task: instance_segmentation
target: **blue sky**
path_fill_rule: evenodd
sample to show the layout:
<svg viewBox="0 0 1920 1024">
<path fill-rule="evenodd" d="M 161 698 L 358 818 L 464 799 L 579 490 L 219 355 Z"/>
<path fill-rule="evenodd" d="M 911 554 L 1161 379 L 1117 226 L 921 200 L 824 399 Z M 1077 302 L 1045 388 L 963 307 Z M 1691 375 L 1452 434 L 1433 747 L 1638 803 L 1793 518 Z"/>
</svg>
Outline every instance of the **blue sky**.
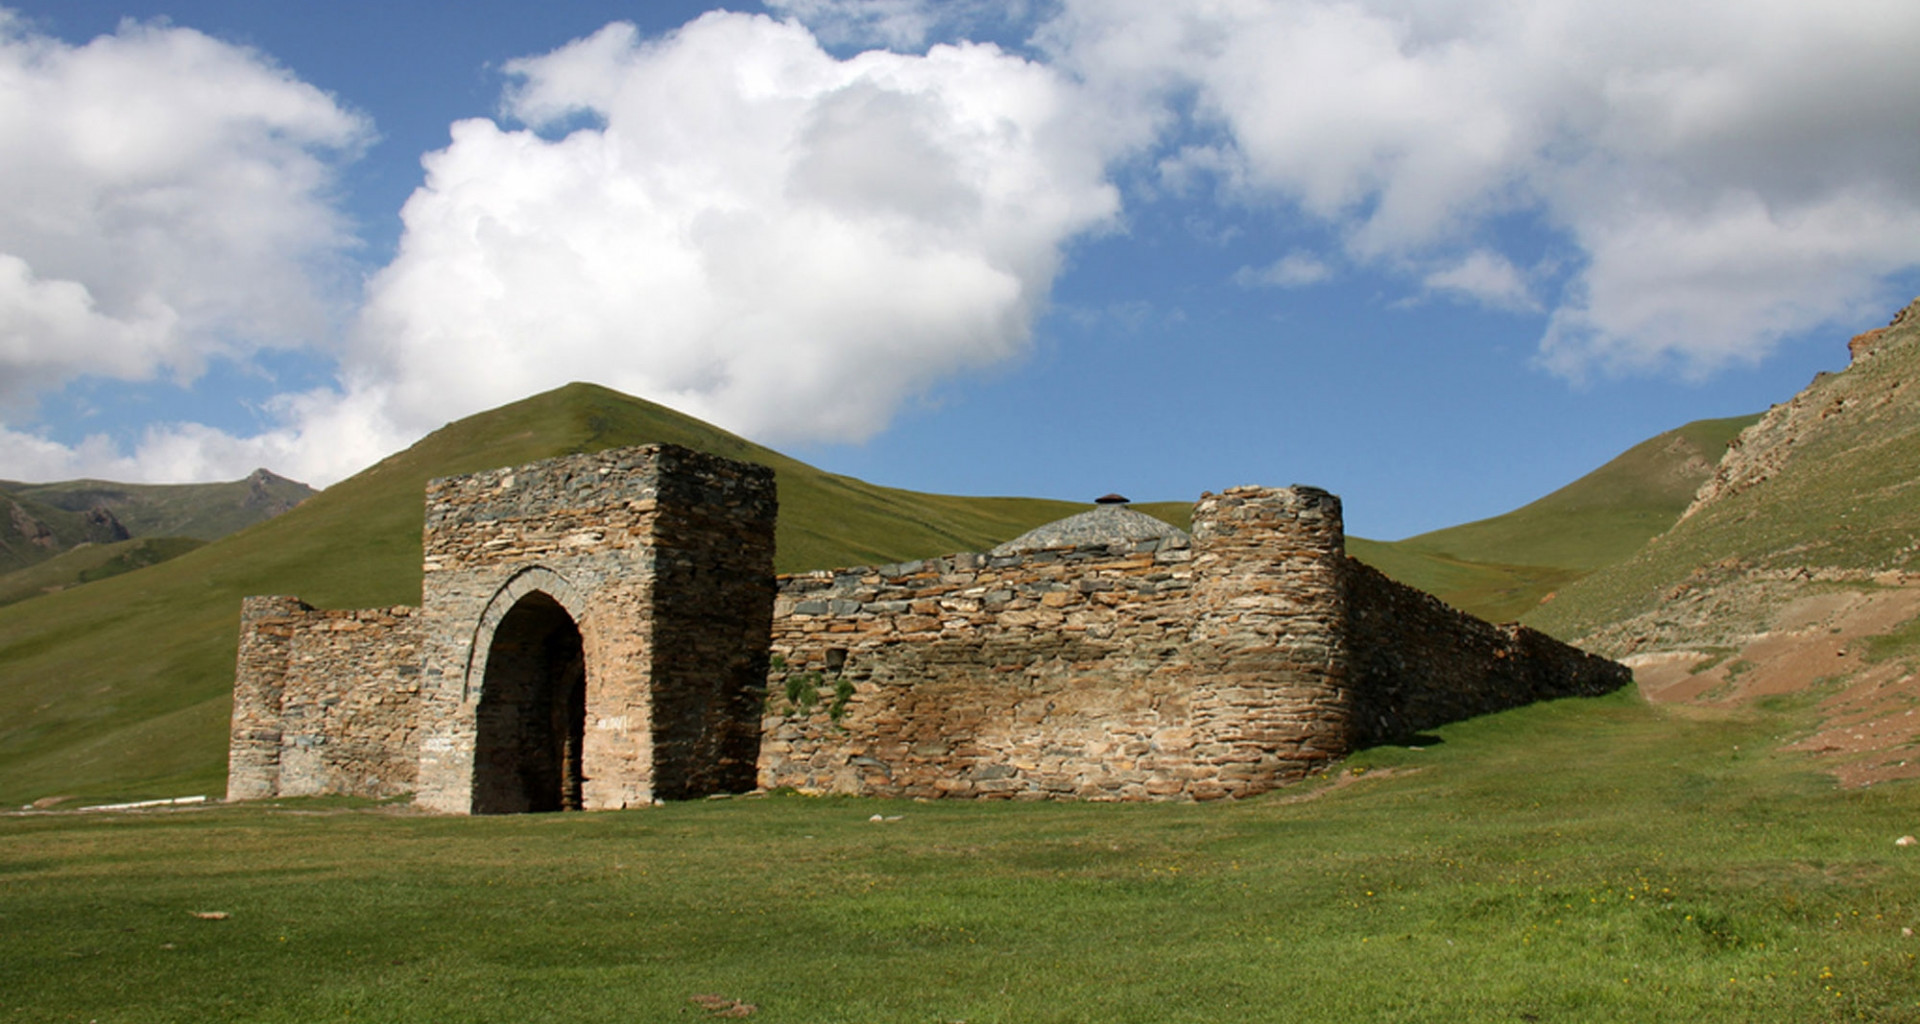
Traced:
<svg viewBox="0 0 1920 1024">
<path fill-rule="evenodd" d="M 1397 2 L 1082 0 L 1022 3 L 784 0 L 727 13 L 676 3 L 56 2 L 0 7 L 0 474 L 0 478 L 233 479 L 257 465 L 325 484 L 449 421 L 573 379 L 591 379 L 681 408 L 825 467 L 889 485 L 958 493 L 1183 500 L 1236 483 L 1316 483 L 1344 496 L 1350 532 L 1389 539 L 1502 512 L 1577 477 L 1638 440 L 1693 419 L 1758 411 L 1844 363 L 1848 335 L 1882 323 L 1920 287 L 1920 10 L 1905 4 L 1695 3 L 1470 2 L 1436 10 Z"/>
</svg>

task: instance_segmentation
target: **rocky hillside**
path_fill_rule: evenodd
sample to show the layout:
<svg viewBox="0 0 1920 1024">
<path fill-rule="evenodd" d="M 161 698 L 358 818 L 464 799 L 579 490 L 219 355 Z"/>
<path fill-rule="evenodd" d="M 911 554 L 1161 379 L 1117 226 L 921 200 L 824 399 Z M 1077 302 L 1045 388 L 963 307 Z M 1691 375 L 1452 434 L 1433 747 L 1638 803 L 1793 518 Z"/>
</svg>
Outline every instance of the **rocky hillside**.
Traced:
<svg viewBox="0 0 1920 1024">
<path fill-rule="evenodd" d="M 1526 618 L 1534 625 L 1635 665 L 1642 689 L 1657 699 L 1731 701 L 1791 693 L 1815 693 L 1826 705 L 1833 736 L 1808 741 L 1833 758 L 1842 777 L 1861 782 L 1920 773 L 1920 757 L 1906 758 L 1906 745 L 1920 740 L 1920 718 L 1911 714 L 1920 692 L 1920 431 L 1920 304 L 1917 300 L 1885 327 L 1852 339 L 1850 364 L 1843 372 L 1820 375 L 1792 400 L 1774 407 L 1740 434 L 1676 525 L 1625 561 L 1593 573 Z"/>
<path fill-rule="evenodd" d="M 109 543 L 129 539 L 130 533 L 108 509 L 76 512 L 0 492 L 0 574 L 34 565 L 80 545 Z"/>
<path fill-rule="evenodd" d="M 87 544 L 108 544 L 139 538 L 188 538 L 207 542 L 286 512 L 317 492 L 306 485 L 260 469 L 241 480 L 222 483 L 171 485 L 142 485 L 83 480 L 34 484 L 0 480 L 0 575 L 20 570 Z"/>
<path fill-rule="evenodd" d="M 1791 401 L 1775 406 L 1731 443 L 1729 450 L 1682 516 L 1683 520 L 1779 476 L 1797 458 L 1802 464 L 1823 441 L 1830 450 L 1838 442 L 1840 454 L 1863 455 L 1895 445 L 1911 435 L 1915 395 L 1909 392 L 1916 367 L 1915 327 L 1920 327 L 1920 299 L 1899 312 L 1888 326 L 1856 335 L 1849 343 L 1850 365 L 1844 375 L 1823 374 Z"/>
<path fill-rule="evenodd" d="M 93 480 L 32 484 L 0 481 L 0 494 L 75 514 L 104 509 L 122 523 L 130 536 L 175 536 L 210 541 L 289 510 L 319 492 L 303 483 L 290 480 L 265 469 L 258 469 L 241 480 L 220 483 L 167 485 L 127 484 Z"/>
</svg>

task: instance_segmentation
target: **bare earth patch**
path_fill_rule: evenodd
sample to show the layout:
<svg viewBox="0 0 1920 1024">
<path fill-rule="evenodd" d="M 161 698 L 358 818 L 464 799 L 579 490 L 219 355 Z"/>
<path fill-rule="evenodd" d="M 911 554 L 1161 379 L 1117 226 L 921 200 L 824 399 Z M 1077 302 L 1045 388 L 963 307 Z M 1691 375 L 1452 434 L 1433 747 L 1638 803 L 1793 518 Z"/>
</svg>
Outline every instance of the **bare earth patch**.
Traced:
<svg viewBox="0 0 1920 1024">
<path fill-rule="evenodd" d="M 1621 660 L 1632 668 L 1643 695 L 1658 703 L 1732 707 L 1767 697 L 1823 690 L 1819 708 L 1825 718 L 1819 729 L 1786 748 L 1806 752 L 1845 786 L 1858 787 L 1895 779 L 1920 777 L 1920 680 L 1908 658 L 1869 662 L 1867 639 L 1885 635 L 1920 615 L 1920 582 L 1909 579 L 1899 585 L 1868 591 L 1832 591 L 1808 595 L 1784 607 L 1769 630 L 1749 636 L 1734 652 L 1671 651 L 1633 655 Z"/>
</svg>

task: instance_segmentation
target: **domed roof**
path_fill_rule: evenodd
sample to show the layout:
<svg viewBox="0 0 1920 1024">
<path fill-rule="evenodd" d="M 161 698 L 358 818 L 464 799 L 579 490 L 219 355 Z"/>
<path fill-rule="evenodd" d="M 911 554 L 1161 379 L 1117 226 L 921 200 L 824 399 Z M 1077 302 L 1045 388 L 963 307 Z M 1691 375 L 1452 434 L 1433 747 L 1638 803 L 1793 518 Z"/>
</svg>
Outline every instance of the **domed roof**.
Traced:
<svg viewBox="0 0 1920 1024">
<path fill-rule="evenodd" d="M 1162 521 L 1118 504 L 1107 504 L 1042 526 L 994 548 L 989 554 L 1000 556 L 1060 548 L 1071 548 L 1089 545 L 1133 544 L 1141 541 L 1166 538 L 1184 541 L 1189 539 L 1186 533 Z"/>
</svg>

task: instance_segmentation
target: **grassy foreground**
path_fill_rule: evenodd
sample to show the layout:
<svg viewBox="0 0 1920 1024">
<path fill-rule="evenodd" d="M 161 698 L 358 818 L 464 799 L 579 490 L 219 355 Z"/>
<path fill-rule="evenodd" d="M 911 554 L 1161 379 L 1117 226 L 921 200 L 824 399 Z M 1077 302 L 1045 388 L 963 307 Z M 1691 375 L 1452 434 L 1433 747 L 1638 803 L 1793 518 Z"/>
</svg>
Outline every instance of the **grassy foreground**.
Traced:
<svg viewBox="0 0 1920 1024">
<path fill-rule="evenodd" d="M 1803 712 L 1781 707 L 1712 720 L 1680 718 L 1625 695 L 1535 706 L 1446 728 L 1419 748 L 1376 748 L 1347 762 L 1347 784 L 1306 802 L 1279 797 L 1212 805 L 937 804 L 786 797 L 705 802 L 627 813 L 452 820 L 309 802 L 149 814 L 62 814 L 0 818 L 0 1021 L 689 1021 L 741 1000 L 759 1021 L 1920 1021 L 1919 939 L 1920 847 L 1895 847 L 1896 836 L 1920 830 L 1920 786 L 1840 792 L 1773 749 Z"/>
</svg>

